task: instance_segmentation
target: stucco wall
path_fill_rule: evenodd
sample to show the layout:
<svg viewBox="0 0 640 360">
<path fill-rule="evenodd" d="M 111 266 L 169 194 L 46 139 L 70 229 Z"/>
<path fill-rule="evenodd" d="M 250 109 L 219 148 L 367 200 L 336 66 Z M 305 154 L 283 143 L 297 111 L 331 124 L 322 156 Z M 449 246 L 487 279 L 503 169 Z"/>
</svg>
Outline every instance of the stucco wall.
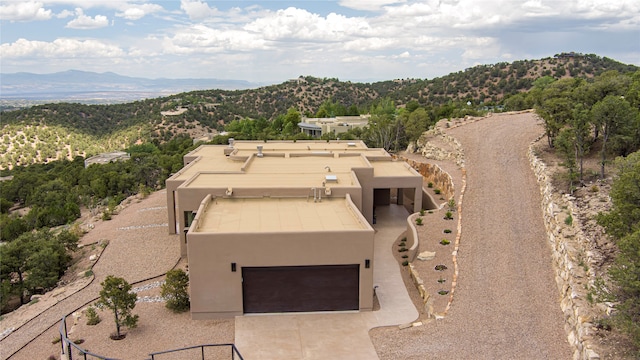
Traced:
<svg viewBox="0 0 640 360">
<path fill-rule="evenodd" d="M 259 233 L 208 234 L 198 233 L 190 234 L 188 238 L 188 250 L 191 296 L 191 310 L 193 319 L 206 319 L 241 315 L 243 311 L 241 267 L 264 266 L 331 265 L 344 264 L 360 264 L 360 310 L 371 310 L 373 305 L 373 266 L 365 269 L 365 259 L 373 260 L 374 233 L 371 229 L 361 231 L 286 233 Z M 237 272 L 231 272 L 231 263 L 237 263 Z"/>
</svg>

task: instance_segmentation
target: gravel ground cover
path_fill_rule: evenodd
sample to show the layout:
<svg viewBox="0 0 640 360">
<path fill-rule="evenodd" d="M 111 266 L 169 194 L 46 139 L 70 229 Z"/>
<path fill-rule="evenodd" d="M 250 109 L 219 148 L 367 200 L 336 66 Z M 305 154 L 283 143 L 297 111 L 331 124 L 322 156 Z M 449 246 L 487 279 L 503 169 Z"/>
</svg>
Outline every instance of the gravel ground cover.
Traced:
<svg viewBox="0 0 640 360">
<path fill-rule="evenodd" d="M 381 359 L 571 359 L 572 355 L 566 339 L 557 289 L 553 277 L 551 259 L 541 215 L 539 190 L 526 156 L 527 147 L 543 130 L 531 112 L 521 114 L 497 115 L 445 131 L 460 141 L 464 149 L 467 184 L 462 210 L 462 233 L 458 256 L 459 276 L 453 301 L 447 316 L 442 319 L 429 321 L 423 326 L 399 330 L 396 326 L 371 330 L 372 340 Z M 433 275 L 425 274 L 422 280 L 429 281 L 437 280 Z"/>
<path fill-rule="evenodd" d="M 52 297 L 46 301 L 51 301 L 49 309 L 39 314 L 24 313 L 20 315 L 20 319 L 11 319 L 11 315 L 7 316 L 7 324 L 11 323 L 15 329 L 0 341 L 0 357 L 4 359 L 15 353 L 10 359 L 45 359 L 50 355 L 59 355 L 61 345 L 52 343 L 62 316 L 73 313 L 98 297 L 101 288 L 100 282 L 109 275 L 123 277 L 131 284 L 160 276 L 176 265 L 180 257 L 177 236 L 168 234 L 166 208 L 166 191 L 158 191 L 145 198 L 134 197 L 126 199 L 118 213 L 109 221 L 100 221 L 95 218 L 88 219 L 82 226 L 91 230 L 81 238 L 81 244 L 91 244 L 108 241 L 107 245 L 93 266 L 94 279 L 88 286 L 62 299 Z M 159 330 L 157 336 L 149 336 L 149 331 L 144 331 L 146 337 L 135 336 L 144 332 L 142 321 L 139 329 L 132 330 L 125 340 L 118 342 L 118 347 L 126 350 L 114 353 L 109 352 L 103 355 L 128 359 L 126 343 L 134 343 L 131 348 L 137 348 L 144 352 L 144 357 L 150 352 L 184 345 L 188 334 L 172 336 L 173 342 L 167 340 L 159 334 L 166 334 L 165 330 Z M 161 309 L 169 314 L 162 304 L 144 303 L 133 310 L 143 319 L 163 321 L 155 312 Z M 91 343 L 88 337 L 82 345 L 93 351 L 104 346 Z M 110 349 L 114 346 L 106 334 L 104 344 Z M 225 330 L 223 338 L 233 337 L 233 325 L 231 331 Z M 178 317 L 186 324 L 191 323 L 187 316 Z M 100 245 L 95 248 L 95 254 L 100 254 Z M 0 324 L 4 330 L 5 319 Z M 109 315 L 102 318 L 109 321 Z M 190 329 L 186 325 L 185 332 Z"/>
</svg>

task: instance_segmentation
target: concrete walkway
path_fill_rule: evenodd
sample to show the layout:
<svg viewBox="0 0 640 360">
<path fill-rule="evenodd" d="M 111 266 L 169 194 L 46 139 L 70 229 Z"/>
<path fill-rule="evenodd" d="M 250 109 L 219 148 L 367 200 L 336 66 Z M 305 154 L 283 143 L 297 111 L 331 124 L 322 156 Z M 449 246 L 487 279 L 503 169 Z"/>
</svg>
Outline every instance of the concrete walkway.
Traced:
<svg viewBox="0 0 640 360">
<path fill-rule="evenodd" d="M 235 344 L 245 360 L 256 360 L 283 359 L 294 360 L 347 359 L 361 360 L 379 359 L 368 334 L 370 329 L 381 326 L 397 325 L 414 321 L 418 317 L 418 313 L 410 299 L 401 277 L 399 266 L 392 253 L 393 242 L 406 228 L 406 219 L 409 214 L 402 206 L 393 205 L 376 209 L 377 219 L 375 239 L 374 268 L 374 283 L 381 310 L 369 312 L 352 312 L 289 314 L 249 315 L 236 317 L 235 330 Z"/>
</svg>

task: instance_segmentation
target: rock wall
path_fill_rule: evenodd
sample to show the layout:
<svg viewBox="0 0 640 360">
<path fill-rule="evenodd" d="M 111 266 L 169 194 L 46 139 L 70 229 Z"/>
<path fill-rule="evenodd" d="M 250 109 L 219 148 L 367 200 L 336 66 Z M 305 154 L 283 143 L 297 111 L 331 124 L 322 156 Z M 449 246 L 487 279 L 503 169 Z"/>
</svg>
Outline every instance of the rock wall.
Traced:
<svg viewBox="0 0 640 360">
<path fill-rule="evenodd" d="M 455 188 L 452 180 L 450 176 L 436 164 L 424 163 L 418 162 L 408 159 L 403 159 L 422 176 L 428 182 L 432 182 L 435 189 L 440 189 L 442 196 L 446 199 L 452 198 L 455 194 Z"/>
<path fill-rule="evenodd" d="M 543 218 L 551 247 L 556 283 L 561 297 L 560 306 L 564 315 L 565 327 L 569 343 L 574 351 L 573 360 L 595 360 L 600 358 L 595 349 L 593 338 L 595 331 L 593 321 L 595 317 L 594 307 L 587 301 L 589 288 L 593 285 L 596 276 L 592 271 L 595 254 L 590 249 L 590 240 L 583 234 L 576 211 L 569 195 L 560 195 L 554 190 L 549 177 L 546 165 L 535 155 L 532 144 L 529 148 L 528 155 L 532 168 L 537 178 L 542 197 Z M 534 143 L 540 140 L 541 136 Z"/>
</svg>

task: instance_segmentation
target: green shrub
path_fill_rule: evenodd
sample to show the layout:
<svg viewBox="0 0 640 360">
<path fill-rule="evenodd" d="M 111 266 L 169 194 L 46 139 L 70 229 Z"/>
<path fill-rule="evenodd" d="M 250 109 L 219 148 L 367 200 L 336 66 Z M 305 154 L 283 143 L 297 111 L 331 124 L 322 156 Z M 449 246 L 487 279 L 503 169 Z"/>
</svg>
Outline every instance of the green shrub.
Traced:
<svg viewBox="0 0 640 360">
<path fill-rule="evenodd" d="M 434 189 L 434 193 L 436 194 L 440 194 L 441 192 L 441 190 L 439 189 Z"/>
<path fill-rule="evenodd" d="M 452 230 L 450 229 L 444 229 L 444 233 L 448 234 L 452 232 Z"/>
<path fill-rule="evenodd" d="M 408 255 L 403 255 L 401 256 L 403 259 L 407 259 L 408 257 Z"/>
<path fill-rule="evenodd" d="M 450 211 L 454 211 L 456 207 L 456 203 L 454 199 L 452 197 L 448 202 L 448 206 L 450 210 Z"/>
<path fill-rule="evenodd" d="M 564 223 L 569 226 L 572 226 L 573 219 L 571 215 L 570 214 L 565 218 Z"/>
<path fill-rule="evenodd" d="M 433 185 L 435 185 L 431 182 L 430 181 L 427 185 L 428 188 L 433 188 Z"/>
<path fill-rule="evenodd" d="M 86 311 L 87 321 L 87 325 L 96 325 L 101 322 L 101 320 L 94 307 L 93 306 L 89 306 Z"/>
<path fill-rule="evenodd" d="M 420 213 L 420 216 L 424 216 L 425 214 L 425 210 L 423 209 L 421 209 L 419 213 Z"/>
<path fill-rule="evenodd" d="M 416 225 L 420 225 L 419 226 L 423 225 L 423 219 L 419 217 L 416 220 Z"/>
<path fill-rule="evenodd" d="M 440 244 L 445 245 L 449 245 L 450 243 L 450 241 L 446 239 L 442 239 L 440 242 Z"/>
<path fill-rule="evenodd" d="M 444 219 L 448 220 L 452 220 L 453 218 L 452 214 L 453 215 L 451 211 L 447 211 L 445 214 L 445 215 Z"/>
<path fill-rule="evenodd" d="M 403 267 L 404 266 L 408 266 L 409 262 L 405 260 L 405 261 L 402 262 Z"/>
<path fill-rule="evenodd" d="M 402 248 L 397 251 L 401 252 L 405 252 L 409 250 L 405 247 Z"/>
<path fill-rule="evenodd" d="M 162 286 L 161 291 L 161 296 L 167 299 L 166 303 L 166 307 L 176 313 L 188 311 L 190 308 L 190 301 L 188 291 L 189 279 L 187 274 L 181 269 L 174 269 L 167 272 L 165 282 Z"/>
</svg>

